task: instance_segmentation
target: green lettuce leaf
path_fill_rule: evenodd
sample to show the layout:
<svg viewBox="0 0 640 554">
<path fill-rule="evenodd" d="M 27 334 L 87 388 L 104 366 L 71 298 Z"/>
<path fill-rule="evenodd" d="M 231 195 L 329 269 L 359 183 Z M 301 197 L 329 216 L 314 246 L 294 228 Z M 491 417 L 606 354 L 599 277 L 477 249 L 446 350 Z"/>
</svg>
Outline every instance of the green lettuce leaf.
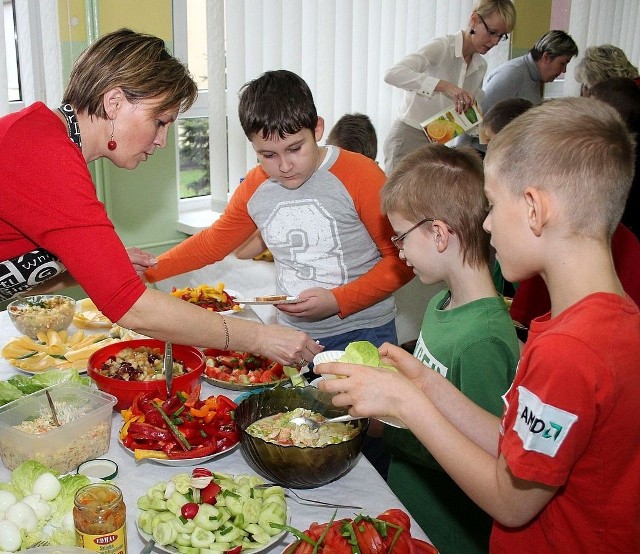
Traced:
<svg viewBox="0 0 640 554">
<path fill-rule="evenodd" d="M 345 349 L 345 354 L 343 354 L 339 361 L 346 363 L 351 363 L 364 365 L 372 367 L 382 367 L 394 371 L 398 371 L 395 367 L 382 363 L 379 352 L 377 347 L 368 341 L 356 341 L 347 345 Z"/>
<path fill-rule="evenodd" d="M 340 359 L 340 362 L 364 365 L 375 367 L 379 367 L 380 363 L 380 356 L 377 347 L 368 341 L 356 341 L 347 345 L 345 352 Z"/>
<path fill-rule="evenodd" d="M 23 394 L 19 389 L 12 384 L 6 381 L 0 381 L 0 405 L 3 405 L 13 401 L 21 397 Z"/>
<path fill-rule="evenodd" d="M 73 382 L 88 385 L 92 382 L 88 377 L 80 375 L 76 369 L 68 369 L 64 370 L 57 369 L 53 369 L 28 377 L 25 375 L 16 375 L 6 381 L 18 388 L 24 394 L 30 394 L 51 386 L 64 382 Z"/>
<path fill-rule="evenodd" d="M 49 468 L 37 461 L 33 460 L 27 460 L 14 469 L 11 476 L 11 483 L 19 493 L 23 497 L 31 494 L 35 480 L 41 475 L 45 473 L 51 473 L 56 476 L 59 475 L 56 471 Z"/>
</svg>

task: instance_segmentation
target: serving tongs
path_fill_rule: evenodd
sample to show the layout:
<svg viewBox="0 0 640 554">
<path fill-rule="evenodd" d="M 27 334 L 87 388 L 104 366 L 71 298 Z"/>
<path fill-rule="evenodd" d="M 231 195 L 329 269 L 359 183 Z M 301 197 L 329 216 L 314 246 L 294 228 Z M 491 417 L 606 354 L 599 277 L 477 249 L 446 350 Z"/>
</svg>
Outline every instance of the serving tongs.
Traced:
<svg viewBox="0 0 640 554">
<path fill-rule="evenodd" d="M 49 405 L 52 417 L 53 424 L 57 427 L 61 426 L 60 422 L 57 416 L 57 414 L 54 403 L 48 390 L 45 390 L 45 394 L 47 398 Z"/>
<path fill-rule="evenodd" d="M 165 349 L 163 363 L 163 372 L 165 377 L 167 393 L 167 398 L 171 398 L 171 394 L 173 371 L 173 364 L 172 347 L 172 343 L 167 341 L 165 344 Z"/>
</svg>

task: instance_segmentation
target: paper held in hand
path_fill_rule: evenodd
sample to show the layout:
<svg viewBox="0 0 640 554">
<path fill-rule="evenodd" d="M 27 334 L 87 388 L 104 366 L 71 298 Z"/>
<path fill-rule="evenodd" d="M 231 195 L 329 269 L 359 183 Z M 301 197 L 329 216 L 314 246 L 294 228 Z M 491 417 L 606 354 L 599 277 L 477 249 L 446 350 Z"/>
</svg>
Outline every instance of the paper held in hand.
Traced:
<svg viewBox="0 0 640 554">
<path fill-rule="evenodd" d="M 421 123 L 423 129 L 430 142 L 445 144 L 460 135 L 476 127 L 483 119 L 480 109 L 476 103 L 475 103 L 463 113 L 459 114 L 455 111 L 453 103 L 449 108 L 442 111 Z"/>
</svg>

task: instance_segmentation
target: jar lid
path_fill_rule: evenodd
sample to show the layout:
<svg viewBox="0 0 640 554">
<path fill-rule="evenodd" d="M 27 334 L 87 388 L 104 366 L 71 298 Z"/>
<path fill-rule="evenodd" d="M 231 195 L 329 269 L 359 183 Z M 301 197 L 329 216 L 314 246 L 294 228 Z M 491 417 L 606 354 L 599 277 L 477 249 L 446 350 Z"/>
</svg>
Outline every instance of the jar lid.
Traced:
<svg viewBox="0 0 640 554">
<path fill-rule="evenodd" d="M 77 470 L 77 473 L 87 476 L 91 479 L 104 480 L 112 480 L 118 475 L 118 466 L 114 461 L 107 459 L 94 459 L 85 462 L 80 465 Z"/>
</svg>

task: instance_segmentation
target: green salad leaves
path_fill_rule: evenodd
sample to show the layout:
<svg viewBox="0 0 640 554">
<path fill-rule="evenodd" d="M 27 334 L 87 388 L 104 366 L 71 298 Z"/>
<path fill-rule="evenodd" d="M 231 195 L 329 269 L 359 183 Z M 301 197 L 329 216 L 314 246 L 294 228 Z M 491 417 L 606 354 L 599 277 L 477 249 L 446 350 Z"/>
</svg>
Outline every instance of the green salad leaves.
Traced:
<svg viewBox="0 0 640 554">
<path fill-rule="evenodd" d="M 75 382 L 89 386 L 92 382 L 88 377 L 80 375 L 77 370 L 73 369 L 59 370 L 61 369 L 51 369 L 42 373 L 31 376 L 21 374 L 13 376 L 6 381 L 0 381 L 0 406 L 29 394 L 36 392 L 53 385 L 64 382 Z"/>
</svg>

